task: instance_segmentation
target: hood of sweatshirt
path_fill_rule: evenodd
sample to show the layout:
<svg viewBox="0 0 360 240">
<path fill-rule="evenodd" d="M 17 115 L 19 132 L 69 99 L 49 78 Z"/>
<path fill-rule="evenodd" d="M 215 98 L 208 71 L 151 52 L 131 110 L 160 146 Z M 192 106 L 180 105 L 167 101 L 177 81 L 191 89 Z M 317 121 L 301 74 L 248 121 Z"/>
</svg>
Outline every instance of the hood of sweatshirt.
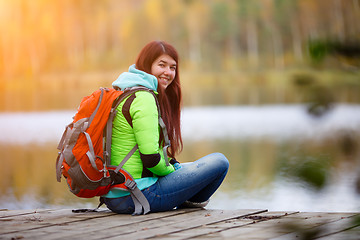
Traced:
<svg viewBox="0 0 360 240">
<path fill-rule="evenodd" d="M 135 64 L 134 64 L 129 67 L 129 68 L 128 72 L 125 72 L 121 74 L 120 75 L 112 84 L 113 87 L 117 87 L 123 90 L 126 88 L 138 86 L 143 86 L 148 88 L 154 91 L 157 91 L 158 83 L 158 81 L 156 77 L 143 71 L 136 69 Z"/>
</svg>

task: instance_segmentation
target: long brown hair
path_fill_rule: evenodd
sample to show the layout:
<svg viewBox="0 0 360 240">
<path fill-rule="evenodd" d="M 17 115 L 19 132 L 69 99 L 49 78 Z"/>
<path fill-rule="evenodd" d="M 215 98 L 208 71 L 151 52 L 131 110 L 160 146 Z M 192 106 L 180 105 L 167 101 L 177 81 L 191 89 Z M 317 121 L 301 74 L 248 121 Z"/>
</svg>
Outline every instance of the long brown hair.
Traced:
<svg viewBox="0 0 360 240">
<path fill-rule="evenodd" d="M 166 125 L 171 145 L 168 149 L 168 153 L 169 157 L 175 158 L 175 155 L 181 151 L 183 146 L 182 141 L 180 126 L 180 121 L 182 97 L 181 90 L 179 71 L 179 59 L 178 54 L 175 48 L 171 45 L 163 41 L 152 41 L 145 46 L 141 51 L 138 56 L 135 64 L 137 69 L 151 74 L 151 68 L 154 61 L 163 54 L 167 54 L 175 60 L 177 66 L 176 68 L 175 77 L 171 84 L 165 89 L 158 83 L 158 96 L 161 112 L 162 117 Z"/>
</svg>

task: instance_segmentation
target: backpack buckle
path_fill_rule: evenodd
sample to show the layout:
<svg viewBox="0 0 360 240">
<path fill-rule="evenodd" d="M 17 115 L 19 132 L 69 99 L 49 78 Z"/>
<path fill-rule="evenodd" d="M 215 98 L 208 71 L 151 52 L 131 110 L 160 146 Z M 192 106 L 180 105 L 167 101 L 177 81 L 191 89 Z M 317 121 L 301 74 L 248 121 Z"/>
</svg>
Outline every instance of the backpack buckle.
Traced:
<svg viewBox="0 0 360 240">
<path fill-rule="evenodd" d="M 104 178 L 108 177 L 107 176 L 107 167 L 105 162 L 103 165 L 103 170 L 102 170 L 104 174 Z"/>
<path fill-rule="evenodd" d="M 126 188 L 127 187 L 132 191 L 137 187 L 137 183 L 134 181 L 127 179 L 125 183 Z"/>
</svg>

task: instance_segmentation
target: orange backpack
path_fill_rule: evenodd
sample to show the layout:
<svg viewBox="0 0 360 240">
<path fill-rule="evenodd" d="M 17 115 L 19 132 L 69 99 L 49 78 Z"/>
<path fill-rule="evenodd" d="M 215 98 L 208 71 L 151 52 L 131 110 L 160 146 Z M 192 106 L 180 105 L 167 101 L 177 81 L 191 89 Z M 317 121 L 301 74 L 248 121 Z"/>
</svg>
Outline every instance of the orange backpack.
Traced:
<svg viewBox="0 0 360 240">
<path fill-rule="evenodd" d="M 137 91 L 141 90 L 152 91 L 146 88 L 139 87 L 125 92 L 113 89 L 102 88 L 96 91 L 89 96 L 83 98 L 72 122 L 67 126 L 59 143 L 58 148 L 60 150 L 56 162 L 56 173 L 57 181 L 61 182 L 61 174 L 65 177 L 70 191 L 78 197 L 89 198 L 106 194 L 113 187 L 119 188 L 130 193 L 135 205 L 135 216 L 141 213 L 145 214 L 150 211 L 149 203 L 137 186 L 132 176 L 125 170 L 122 167 L 125 163 L 138 148 L 136 144 L 122 161 L 119 166 L 110 166 L 111 143 L 112 123 L 117 112 L 116 109 L 122 100 Z"/>
</svg>

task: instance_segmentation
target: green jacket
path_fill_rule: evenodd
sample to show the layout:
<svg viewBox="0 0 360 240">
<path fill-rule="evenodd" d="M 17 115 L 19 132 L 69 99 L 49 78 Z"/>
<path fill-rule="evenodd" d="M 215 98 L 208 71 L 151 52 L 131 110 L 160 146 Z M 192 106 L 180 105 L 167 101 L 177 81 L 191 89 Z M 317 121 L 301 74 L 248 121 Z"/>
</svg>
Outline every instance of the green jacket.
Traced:
<svg viewBox="0 0 360 240">
<path fill-rule="evenodd" d="M 113 122 L 112 140 L 111 149 L 111 164 L 117 166 L 137 143 L 138 149 L 122 167 L 133 176 L 141 190 L 155 183 L 158 176 L 164 176 L 175 171 L 172 165 L 167 166 L 165 161 L 161 144 L 159 144 L 160 128 L 158 118 L 158 108 L 154 96 L 150 93 L 146 91 L 138 91 L 122 101 L 117 108 L 117 114 Z M 117 87 L 123 90 L 128 87 L 141 86 L 147 87 L 154 91 L 157 89 L 157 81 L 156 77 L 136 69 L 133 64 L 126 73 L 121 74 L 117 80 L 113 83 L 113 87 Z M 104 197 L 116 197 L 123 196 L 125 193 L 118 193 L 114 188 Z M 131 121 L 128 121 L 123 114 L 130 116 Z"/>
</svg>

